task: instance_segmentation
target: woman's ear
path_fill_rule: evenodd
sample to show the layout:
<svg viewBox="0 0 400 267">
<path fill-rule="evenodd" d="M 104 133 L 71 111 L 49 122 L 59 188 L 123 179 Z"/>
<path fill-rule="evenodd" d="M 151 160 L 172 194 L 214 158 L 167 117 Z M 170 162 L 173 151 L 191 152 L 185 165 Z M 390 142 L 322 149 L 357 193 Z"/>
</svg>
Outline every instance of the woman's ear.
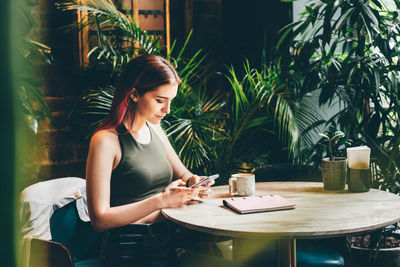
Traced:
<svg viewBox="0 0 400 267">
<path fill-rule="evenodd" d="M 138 93 L 136 89 L 134 88 L 133 88 L 129 96 L 134 102 L 137 102 L 138 98 Z"/>
</svg>

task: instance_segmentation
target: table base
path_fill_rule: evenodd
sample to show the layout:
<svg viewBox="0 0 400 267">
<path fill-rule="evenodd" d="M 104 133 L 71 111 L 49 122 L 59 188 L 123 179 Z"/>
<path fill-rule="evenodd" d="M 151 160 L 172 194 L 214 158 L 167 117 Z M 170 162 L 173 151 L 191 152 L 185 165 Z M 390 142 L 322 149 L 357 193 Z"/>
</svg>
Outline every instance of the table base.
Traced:
<svg viewBox="0 0 400 267">
<path fill-rule="evenodd" d="M 277 256 L 278 266 L 281 267 L 296 267 L 296 240 L 294 239 L 282 239 L 277 241 Z"/>
</svg>

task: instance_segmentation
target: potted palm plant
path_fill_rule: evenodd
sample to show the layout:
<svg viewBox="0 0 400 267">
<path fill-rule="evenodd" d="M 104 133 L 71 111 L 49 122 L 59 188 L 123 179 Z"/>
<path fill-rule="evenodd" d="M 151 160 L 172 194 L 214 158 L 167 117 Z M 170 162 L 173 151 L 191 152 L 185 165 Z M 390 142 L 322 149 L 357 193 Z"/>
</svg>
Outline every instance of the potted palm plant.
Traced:
<svg viewBox="0 0 400 267">
<path fill-rule="evenodd" d="M 342 131 L 336 130 L 335 126 L 331 126 L 327 132 L 318 134 L 323 138 L 320 140 L 320 144 L 326 145 L 328 157 L 322 159 L 322 177 L 325 190 L 342 190 L 345 188 L 347 172 L 347 159 L 344 157 L 335 157 L 335 152 L 339 146 L 343 145 L 348 144 L 348 141 L 344 139 L 345 135 Z"/>
</svg>

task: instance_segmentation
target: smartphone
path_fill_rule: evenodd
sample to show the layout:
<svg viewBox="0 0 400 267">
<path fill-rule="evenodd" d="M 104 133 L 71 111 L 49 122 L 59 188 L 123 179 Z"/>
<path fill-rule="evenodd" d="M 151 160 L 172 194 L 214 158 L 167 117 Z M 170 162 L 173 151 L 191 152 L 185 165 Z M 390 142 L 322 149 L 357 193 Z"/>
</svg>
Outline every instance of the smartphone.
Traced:
<svg viewBox="0 0 400 267">
<path fill-rule="evenodd" d="M 194 188 L 204 184 L 212 180 L 214 180 L 218 178 L 219 176 L 219 174 L 214 174 L 216 175 L 212 175 L 207 177 L 195 184 L 191 186 L 190 187 L 190 188 Z"/>
</svg>

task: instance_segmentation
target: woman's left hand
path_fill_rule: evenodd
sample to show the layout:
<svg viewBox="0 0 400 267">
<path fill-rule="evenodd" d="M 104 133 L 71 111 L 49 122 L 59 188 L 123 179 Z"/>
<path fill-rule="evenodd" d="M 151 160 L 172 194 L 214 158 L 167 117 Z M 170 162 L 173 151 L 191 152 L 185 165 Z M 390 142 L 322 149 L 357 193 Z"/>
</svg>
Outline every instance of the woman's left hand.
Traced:
<svg viewBox="0 0 400 267">
<path fill-rule="evenodd" d="M 200 186 L 199 197 L 202 198 L 208 197 L 212 192 L 211 188 L 210 188 L 215 182 L 214 180 L 210 180 L 209 182 Z M 194 175 L 189 178 L 187 185 L 189 187 L 206 178 L 208 176 L 203 176 L 199 177 L 198 175 Z"/>
</svg>

